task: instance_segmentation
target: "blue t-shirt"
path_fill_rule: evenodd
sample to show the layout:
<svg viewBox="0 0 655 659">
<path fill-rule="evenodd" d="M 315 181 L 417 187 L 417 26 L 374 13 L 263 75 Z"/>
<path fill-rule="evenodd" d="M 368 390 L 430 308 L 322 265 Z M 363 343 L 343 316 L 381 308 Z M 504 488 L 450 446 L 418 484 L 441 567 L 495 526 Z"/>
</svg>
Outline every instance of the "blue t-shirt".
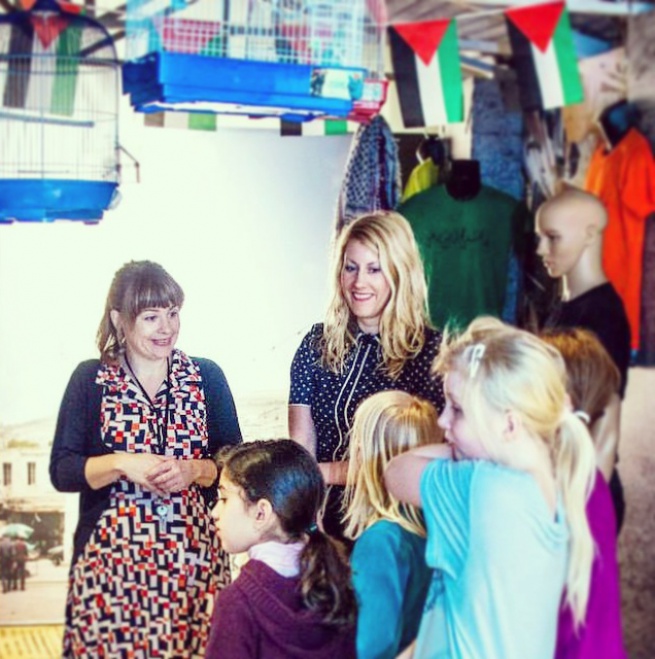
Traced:
<svg viewBox="0 0 655 659">
<path fill-rule="evenodd" d="M 426 469 L 421 480 L 421 500 L 428 532 L 426 563 L 436 570 L 427 598 L 414 655 L 416 659 L 454 658 L 461 659 L 552 659 L 555 647 L 558 613 L 566 576 L 569 534 L 561 504 L 554 519 L 535 480 L 528 474 L 484 461 L 467 461 L 435 460 Z"/>
<path fill-rule="evenodd" d="M 357 640 L 357 659 L 393 659 L 416 638 L 427 591 L 430 584 L 431 572 L 424 560 L 426 540 L 391 521 L 382 520 L 373 524 L 356 540 L 351 558 L 354 585 L 358 601 Z"/>
</svg>

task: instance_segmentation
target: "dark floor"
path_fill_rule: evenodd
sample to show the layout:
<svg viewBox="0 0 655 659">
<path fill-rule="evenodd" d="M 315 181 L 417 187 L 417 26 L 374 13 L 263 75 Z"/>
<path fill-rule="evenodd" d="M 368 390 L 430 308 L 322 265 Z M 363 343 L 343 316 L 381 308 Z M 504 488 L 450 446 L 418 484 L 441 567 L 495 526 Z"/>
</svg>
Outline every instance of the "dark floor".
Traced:
<svg viewBox="0 0 655 659">
<path fill-rule="evenodd" d="M 622 427 L 620 471 L 626 492 L 627 508 L 626 520 L 619 542 L 625 639 L 630 659 L 653 659 L 655 655 L 655 423 L 655 368 L 631 369 L 627 393 L 622 412 Z"/>
</svg>

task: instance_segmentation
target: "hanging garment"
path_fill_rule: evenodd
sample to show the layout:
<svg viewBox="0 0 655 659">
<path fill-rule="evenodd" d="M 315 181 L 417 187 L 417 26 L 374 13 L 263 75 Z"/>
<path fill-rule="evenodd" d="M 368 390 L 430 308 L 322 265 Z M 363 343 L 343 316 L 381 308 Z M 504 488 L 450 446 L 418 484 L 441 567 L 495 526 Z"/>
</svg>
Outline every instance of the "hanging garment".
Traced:
<svg viewBox="0 0 655 659">
<path fill-rule="evenodd" d="M 608 212 L 608 223 L 604 233 L 602 262 L 604 271 L 623 301 L 631 328 L 631 345 L 633 350 L 638 350 L 640 341 L 641 295 L 645 223 L 647 216 L 655 210 L 655 162 L 648 140 L 635 128 L 629 130 L 623 139 L 608 153 L 603 145 L 599 145 L 591 158 L 584 188 L 599 197 L 603 202 Z"/>
<path fill-rule="evenodd" d="M 406 217 L 411 224 L 423 259 L 428 287 L 429 312 L 432 322 L 438 327 L 464 327 L 477 316 L 483 314 L 502 317 L 507 288 L 508 262 L 513 248 L 518 244 L 530 216 L 525 206 L 508 195 L 484 185 L 474 198 L 466 200 L 452 198 L 444 186 L 436 186 L 414 196 L 399 206 L 398 211 Z"/>
<path fill-rule="evenodd" d="M 523 137 L 524 127 L 523 116 L 517 105 L 512 109 L 507 103 L 500 85 L 497 80 L 487 80 L 475 79 L 473 89 L 472 112 L 472 157 L 480 162 L 481 179 L 483 184 L 505 193 L 518 200 L 525 197 L 522 169 Z M 506 323 L 517 324 L 524 297 L 524 278 L 523 259 L 518 259 L 515 252 L 508 262 L 505 302 L 501 317 Z M 506 91 L 509 85 L 504 85 Z"/>
<path fill-rule="evenodd" d="M 402 196 L 402 202 L 406 201 L 413 196 L 437 184 L 439 181 L 440 168 L 432 160 L 428 158 L 417 165 L 410 174 Z"/>
<path fill-rule="evenodd" d="M 401 193 L 400 171 L 397 146 L 390 128 L 382 116 L 378 115 L 367 125 L 360 126 L 353 139 L 338 202 L 336 229 L 338 234 L 343 227 L 358 216 L 368 212 L 380 210 L 393 210 L 399 204 Z"/>
</svg>

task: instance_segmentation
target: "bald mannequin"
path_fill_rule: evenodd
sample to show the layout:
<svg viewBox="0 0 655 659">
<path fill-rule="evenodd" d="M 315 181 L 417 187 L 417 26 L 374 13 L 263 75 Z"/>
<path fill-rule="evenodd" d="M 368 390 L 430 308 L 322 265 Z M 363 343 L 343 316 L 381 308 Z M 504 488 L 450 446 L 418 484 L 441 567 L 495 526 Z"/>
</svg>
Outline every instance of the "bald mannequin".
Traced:
<svg viewBox="0 0 655 659">
<path fill-rule="evenodd" d="M 630 330 L 623 303 L 606 276 L 602 266 L 603 231 L 607 225 L 607 213 L 601 201 L 593 195 L 576 189 L 567 189 L 541 205 L 536 215 L 537 250 L 550 276 L 562 280 L 562 298 L 544 323 L 547 328 L 581 327 L 595 333 L 616 364 L 621 375 L 621 388 L 613 398 L 599 421 L 590 428 L 596 448 L 598 467 L 609 482 L 617 515 L 617 530 L 621 528 L 625 507 L 621 483 L 615 468 L 620 430 L 620 415 L 621 399 L 625 391 L 630 354 Z"/>
<path fill-rule="evenodd" d="M 539 240 L 537 254 L 542 258 L 549 275 L 554 278 L 563 278 L 562 300 L 566 301 L 576 298 L 591 289 L 608 281 L 602 267 L 602 242 L 603 232 L 607 224 L 607 213 L 601 201 L 593 195 L 579 190 L 569 189 L 555 196 L 540 206 L 536 218 L 536 229 Z"/>
</svg>

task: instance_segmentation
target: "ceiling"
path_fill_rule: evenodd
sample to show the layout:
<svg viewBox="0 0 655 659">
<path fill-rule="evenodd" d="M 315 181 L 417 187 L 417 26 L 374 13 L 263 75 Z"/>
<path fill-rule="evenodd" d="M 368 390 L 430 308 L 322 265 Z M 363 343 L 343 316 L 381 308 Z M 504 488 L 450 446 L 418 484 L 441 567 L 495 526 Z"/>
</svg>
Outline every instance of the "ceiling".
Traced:
<svg viewBox="0 0 655 659">
<path fill-rule="evenodd" d="M 417 0 L 387 0 L 388 23 L 411 22 L 456 17 L 461 50 L 480 55 L 487 55 L 502 59 L 511 55 L 510 47 L 502 11 L 508 6 L 535 4 L 538 0 Z M 574 28 L 590 36 L 596 37 L 617 45 L 625 40 L 625 20 L 627 16 L 655 7 L 655 0 L 637 2 L 629 0 L 568 0 L 567 4 Z M 121 41 L 125 35 L 125 24 L 126 2 L 122 0 L 74 0 L 70 5 L 83 8 L 86 14 L 102 23 L 116 41 L 120 57 L 122 49 Z M 34 0 L 0 0 L 0 11 L 11 12 L 32 4 Z"/>
</svg>

